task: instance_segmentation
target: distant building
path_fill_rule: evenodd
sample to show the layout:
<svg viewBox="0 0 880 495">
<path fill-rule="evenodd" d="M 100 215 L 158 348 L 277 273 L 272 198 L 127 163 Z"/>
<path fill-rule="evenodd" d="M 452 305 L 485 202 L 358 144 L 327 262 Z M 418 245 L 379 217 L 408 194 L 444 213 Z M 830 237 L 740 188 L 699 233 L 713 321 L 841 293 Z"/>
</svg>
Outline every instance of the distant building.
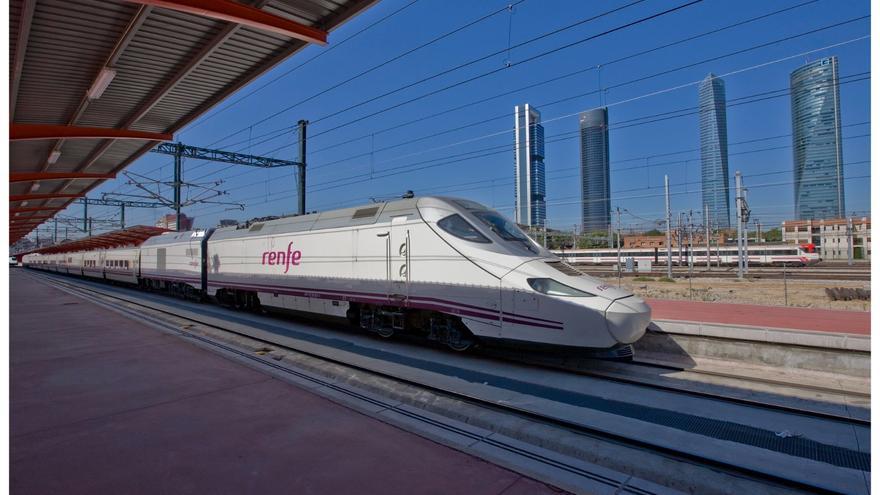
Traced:
<svg viewBox="0 0 880 495">
<path fill-rule="evenodd" d="M 581 175 L 582 223 L 584 232 L 607 231 L 610 224 L 610 172 L 609 149 L 608 116 L 607 108 L 604 107 L 580 113 Z"/>
<path fill-rule="evenodd" d="M 723 80 L 710 73 L 702 82 L 699 87 L 700 149 L 701 155 L 702 201 L 704 208 L 708 205 L 709 221 L 712 228 L 726 229 L 730 227 L 730 203 L 728 165 L 728 149 L 725 88 Z"/>
<path fill-rule="evenodd" d="M 822 259 L 837 260 L 848 259 L 847 221 L 844 217 L 819 220 L 801 220 L 783 221 L 782 226 L 783 242 L 802 244 L 813 243 Z M 870 218 L 864 217 L 853 217 L 852 221 L 853 229 L 853 249 L 854 259 L 863 259 L 870 260 L 871 254 L 871 225 Z"/>
<path fill-rule="evenodd" d="M 178 230 L 177 227 L 176 214 L 168 214 L 161 217 L 154 226 L 168 229 L 174 231 Z M 194 219 L 183 214 L 181 214 L 181 226 L 180 231 L 192 230 L 194 221 Z"/>
<path fill-rule="evenodd" d="M 790 76 L 794 164 L 794 187 L 795 217 L 800 220 L 842 218 L 845 213 L 839 95 L 838 64 L 836 57 L 827 57 L 808 64 L 792 72 Z"/>
<path fill-rule="evenodd" d="M 515 106 L 515 221 L 520 224 L 530 226 L 544 226 L 546 219 L 544 147 L 544 130 L 541 124 L 541 117 L 539 112 L 528 104 L 520 106 Z"/>
</svg>

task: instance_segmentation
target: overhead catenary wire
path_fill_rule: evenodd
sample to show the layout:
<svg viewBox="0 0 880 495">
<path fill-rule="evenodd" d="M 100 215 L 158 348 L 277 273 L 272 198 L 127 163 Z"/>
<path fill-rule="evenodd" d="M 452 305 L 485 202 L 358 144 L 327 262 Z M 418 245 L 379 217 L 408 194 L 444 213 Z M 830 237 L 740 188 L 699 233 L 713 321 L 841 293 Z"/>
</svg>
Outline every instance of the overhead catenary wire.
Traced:
<svg viewBox="0 0 880 495">
<path fill-rule="evenodd" d="M 285 71 L 263 84 L 231 102 L 225 105 L 216 111 L 212 112 L 186 127 L 182 132 L 187 132 L 207 122 L 213 118 L 261 91 L 278 81 L 286 77 L 319 58 L 327 54 L 332 52 L 355 38 L 394 17 L 421 0 L 411 0 L 402 6 L 388 14 L 362 28 L 340 41 L 335 43 L 306 60 Z M 157 168 L 145 173 L 145 175 L 149 175 L 173 163 L 173 161 L 162 167 Z M 253 123 L 252 125 L 243 128 L 232 135 L 235 135 L 253 127 Z M 227 138 L 223 138 L 206 146 L 208 147 L 213 146 Z"/>
<path fill-rule="evenodd" d="M 747 19 L 740 21 L 696 35 L 687 37 L 676 41 L 655 47 L 609 61 L 606 61 L 598 65 L 606 66 L 638 56 L 644 55 L 662 49 L 696 39 L 722 31 L 740 26 L 799 8 L 813 3 L 818 0 L 811 0 L 809 1 L 800 3 L 792 6 L 779 9 Z M 286 135 L 291 128 L 287 127 L 281 129 L 277 129 L 261 136 L 268 136 L 256 144 L 258 144 Z M 285 147 L 294 146 L 296 143 L 292 143 L 278 148 L 272 151 L 276 151 Z M 556 102 L 542 104 L 548 106 L 568 100 L 564 99 Z M 594 66 L 576 71 L 574 73 L 582 72 L 586 70 L 591 70 Z M 195 169 L 200 168 L 200 165 L 190 169 L 190 172 Z M 584 95 L 577 95 L 568 99 L 576 98 Z M 775 40 L 770 43 L 777 43 L 782 40 Z M 545 33 L 544 38 L 551 33 Z M 563 77 L 573 74 L 569 73 Z M 313 140 L 317 135 L 312 136 Z M 704 61 L 697 63 L 706 63 Z M 246 127 L 242 129 L 247 129 L 250 127 Z M 220 141 L 216 141 L 213 145 Z M 474 21 L 468 25 L 473 24 Z M 378 132 L 385 132 L 383 130 Z M 313 153 L 321 151 L 319 150 Z"/>
<path fill-rule="evenodd" d="M 351 35 L 338 42 L 331 44 L 328 48 L 322 49 L 315 55 L 276 76 L 240 97 L 199 119 L 195 122 L 187 127 L 185 131 L 191 130 L 201 125 L 263 90 L 321 57 L 344 45 L 353 39 L 392 18 L 412 6 L 420 0 L 410 0 L 402 6 L 362 28 Z"/>
<path fill-rule="evenodd" d="M 603 202 L 608 200 L 605 198 L 601 198 L 589 200 L 581 200 L 576 197 L 566 197 L 545 203 L 546 206 L 559 206 L 582 205 L 589 202 Z M 752 189 L 787 186 L 793 185 L 795 181 L 787 181 L 751 184 L 748 187 Z M 627 196 L 612 199 L 613 201 L 660 198 L 665 196 L 665 191 L 661 193 Z M 870 174 L 847 177 L 842 178 L 845 181 L 857 180 L 871 177 Z M 511 204 L 505 204 L 503 205 L 496 205 L 495 209 L 502 211 L 512 210 L 515 206 Z M 613 191 L 613 193 L 624 192 L 632 192 L 653 189 L 658 187 L 643 187 L 630 190 L 620 191 Z M 687 191 L 673 191 L 669 195 L 674 196 L 689 195 L 693 192 Z M 800 183 L 820 182 L 826 180 L 823 178 L 818 179 L 806 179 Z M 867 160 L 854 163 L 842 164 L 845 166 L 860 164 L 871 163 Z M 688 183 L 677 183 L 670 186 L 683 186 Z M 772 174 L 779 174 L 786 173 L 789 171 L 779 171 Z"/>
<path fill-rule="evenodd" d="M 420 50 L 432 45 L 508 10 L 508 5 L 486 14 L 433 38 L 426 42 L 414 47 L 371 67 L 313 95 L 270 116 L 250 124 L 205 146 L 212 147 L 231 137 L 239 134 L 294 107 L 318 97 L 352 81 L 410 55 Z M 414 0 L 391 14 L 373 23 L 369 26 L 353 34 L 341 42 L 298 65 L 249 94 L 245 98 L 251 94 L 264 88 L 273 82 L 301 67 L 336 47 L 341 45 L 410 6 L 418 0 Z M 260 138 L 268 135 L 270 139 L 264 139 L 257 144 L 288 134 L 292 127 L 275 130 L 256 137 Z M 251 141 L 249 139 L 227 146 L 231 147 Z M 146 172 L 146 176 L 151 174 L 165 166 Z M 519 5 L 527 0 L 519 0 L 510 5 Z M 191 171 L 200 167 L 196 166 Z"/>
<path fill-rule="evenodd" d="M 506 152 L 511 149 L 509 144 L 463 153 L 466 154 L 489 151 L 493 149 L 500 149 L 497 151 L 488 155 L 481 155 L 473 158 L 477 158 L 486 156 L 490 156 L 499 152 Z M 408 165 L 393 167 L 379 170 L 378 172 L 383 172 L 390 171 L 399 173 L 402 170 L 407 169 Z M 549 120 L 559 120 L 577 115 L 581 112 L 574 112 L 561 117 L 557 117 Z M 357 182 L 364 177 L 364 174 L 358 174 L 347 178 L 355 178 Z M 575 138 L 578 131 L 572 131 L 569 133 L 562 133 L 561 135 L 569 134 L 572 136 L 566 139 Z M 698 82 L 685 85 L 680 85 L 675 87 L 678 89 L 699 83 L 699 80 Z M 640 99 L 640 97 L 626 99 L 626 102 L 631 102 Z M 493 133 L 492 136 L 505 134 L 512 131 L 510 129 L 504 133 Z M 386 175 L 377 175 L 373 172 L 372 177 L 375 178 L 379 178 Z M 658 92 L 653 92 L 648 94 L 660 94 L 664 91 L 662 89 Z M 345 178 L 341 179 L 337 179 L 329 182 L 335 182 L 347 179 Z M 417 168 L 409 171 L 421 170 L 425 167 Z M 759 64 L 754 67 L 761 67 L 765 64 Z M 418 161 L 416 165 L 421 165 L 424 163 Z M 649 123 L 656 122 L 662 119 L 657 119 Z M 610 104 L 615 106 L 619 103 L 617 102 Z M 316 183 L 315 186 L 324 184 L 322 183 Z M 473 139 L 469 139 L 468 142 L 475 140 Z M 426 163 L 433 161 L 429 159 Z M 439 148 L 435 148 L 436 151 Z"/>
<path fill-rule="evenodd" d="M 865 39 L 867 37 L 861 37 L 863 38 L 859 38 L 861 39 Z M 762 138 L 765 139 L 770 139 L 768 138 Z M 724 77 L 722 76 L 724 75 L 720 76 L 718 77 Z M 795 55 L 797 56 L 801 55 L 799 54 L 800 55 Z M 844 77 L 846 77 L 845 75 Z M 778 94 L 777 96 L 779 96 Z M 827 48 L 826 47 L 826 49 L 827 49 Z M 676 117 L 677 117 L 677 116 L 676 115 Z M 635 124 L 634 123 L 634 125 L 635 125 Z M 508 130 L 508 132 L 509 132 L 509 131 Z"/>
<path fill-rule="evenodd" d="M 254 122 L 251 126 L 258 125 L 281 115 L 299 106 L 360 78 L 423 49 L 491 18 L 501 13 L 508 11 L 508 5 L 493 11 L 419 45 L 407 50 L 380 63 L 372 66 L 329 87 L 315 93 L 310 96 L 298 101 Z M 248 129 L 245 127 L 218 140 L 214 144 L 221 142 L 229 137 L 236 135 Z M 519 5 L 527 0 L 517 0 L 512 6 Z M 646 0 L 637 0 L 638 3 Z"/>
<path fill-rule="evenodd" d="M 461 110 L 505 96 L 538 87 L 586 72 L 594 70 L 599 66 L 604 67 L 652 53 L 754 22 L 762 20 L 812 4 L 819 0 L 810 0 L 796 5 L 780 9 L 739 21 L 695 35 L 682 38 L 678 40 L 603 62 L 586 66 L 570 72 L 511 90 L 474 100 L 445 110 L 397 124 L 353 138 L 315 149 L 310 153 L 313 155 L 375 135 L 380 134 L 429 119 L 433 119 L 440 116 Z M 568 100 L 568 98 L 561 100 L 537 104 L 542 107 L 548 106 Z M 598 91 L 593 91 L 586 93 L 582 93 L 569 98 L 574 98 L 595 94 Z M 489 120 L 508 117 L 507 113 L 491 118 Z"/>
<path fill-rule="evenodd" d="M 827 30 L 836 28 L 869 18 L 869 16 L 861 16 L 824 26 L 748 47 L 662 71 L 653 73 L 603 88 L 603 90 L 619 89 L 619 88 L 703 64 L 716 61 L 799 38 Z M 763 64 L 766 65 L 778 63 L 865 39 L 870 36 L 863 36 L 804 52 L 799 53 L 780 59 L 772 60 Z M 462 125 L 422 137 L 428 138 L 460 130 L 490 121 L 509 117 L 509 113 L 503 113 L 490 118 Z M 535 106 L 544 108 L 589 95 L 595 94 L 600 90 L 592 90 L 588 92 L 562 98 L 554 101 L 537 104 Z M 727 77 L 743 71 L 753 70 L 763 65 L 759 64 L 719 75 L 718 77 Z M 665 89 L 659 93 L 668 92 L 699 84 L 702 81 L 694 81 L 683 85 Z M 550 119 L 542 119 L 544 124 L 575 115 L 567 114 Z M 490 137 L 513 131 L 512 127 L 483 136 Z M 312 139 L 326 133 L 326 131 L 313 134 Z M 409 144 L 422 139 L 418 138 L 399 145 Z M 366 155 L 362 153 L 348 158 L 352 159 Z M 605 106 L 610 107 L 624 102 L 617 102 Z M 649 94 L 636 97 L 641 98 L 655 95 Z M 392 149 L 399 146 L 389 146 L 382 149 Z M 320 168 L 325 165 L 315 165 L 312 169 Z M 420 150 L 418 154 L 424 154 L 426 150 Z M 336 163 L 346 160 L 342 159 L 331 163 Z M 274 139 L 269 137 L 264 142 Z"/>
<path fill-rule="evenodd" d="M 510 145 L 507 144 L 484 149 L 466 152 L 458 155 L 453 156 L 457 160 L 449 161 L 450 156 L 445 156 L 439 159 L 434 159 L 403 166 L 412 168 L 415 164 L 418 167 L 408 171 L 416 171 L 443 165 L 495 155 L 501 153 L 507 153 L 511 149 Z M 354 177 L 352 183 L 331 184 L 335 182 L 353 178 L 338 179 L 329 183 L 321 183 L 313 184 L 313 188 L 317 186 L 325 185 L 326 187 L 319 189 L 311 189 L 310 192 L 317 192 L 328 189 L 349 185 L 360 182 L 365 176 L 365 173 Z M 579 131 L 560 133 L 560 140 L 575 138 Z M 383 169 L 378 172 L 399 171 L 401 167 L 396 167 L 389 169 Z M 378 174 L 374 173 L 370 174 L 372 178 L 382 178 L 389 174 Z M 753 97 L 751 95 L 734 99 L 741 100 Z M 763 67 L 767 65 L 762 63 L 753 67 Z M 744 103 L 735 103 L 728 106 L 736 106 Z M 758 95 L 763 95 L 769 92 L 759 92 Z M 846 85 L 846 81 L 837 83 Z M 811 51 L 818 51 L 825 48 L 821 48 Z M 843 76 L 843 79 L 853 76 Z M 655 120 L 647 123 L 652 123 L 659 120 Z M 681 116 L 673 116 L 672 118 L 677 118 Z M 743 70 L 737 70 L 737 74 Z M 783 90 L 775 90 L 776 93 Z M 787 92 L 780 96 L 786 96 Z M 641 166 L 632 168 L 643 168 Z M 658 92 L 653 92 L 650 94 L 655 94 Z M 551 136 L 551 142 L 554 136 Z M 613 129 L 614 125 L 610 127 Z"/>
<path fill-rule="evenodd" d="M 477 75 L 468 79 L 422 95 L 402 103 L 396 104 L 379 111 L 384 112 L 426 97 L 488 76 L 513 67 L 529 63 L 552 54 L 655 19 L 678 11 L 702 2 L 704 0 L 692 0 L 686 3 L 655 13 L 558 47 L 543 52 L 504 66 Z M 392 95 L 459 69 L 490 58 L 506 52 L 507 48 L 453 67 L 452 67 L 378 95 L 369 98 L 344 108 L 311 120 L 313 124 L 360 107 L 382 98 Z M 518 44 L 520 46 L 597 19 L 611 14 L 640 3 L 646 0 L 636 0 L 630 3 L 578 21 L 565 27 L 554 30 Z M 352 124 L 356 122 L 376 115 L 372 114 L 313 135 L 313 138 Z M 280 131 L 275 128 L 268 133 Z"/>
</svg>

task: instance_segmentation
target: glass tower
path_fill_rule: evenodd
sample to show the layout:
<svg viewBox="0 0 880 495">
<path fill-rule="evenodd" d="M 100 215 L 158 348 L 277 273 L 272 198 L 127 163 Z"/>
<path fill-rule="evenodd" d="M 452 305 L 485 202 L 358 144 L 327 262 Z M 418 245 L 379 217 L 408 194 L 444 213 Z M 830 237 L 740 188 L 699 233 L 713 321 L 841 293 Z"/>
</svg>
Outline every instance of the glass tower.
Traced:
<svg viewBox="0 0 880 495">
<path fill-rule="evenodd" d="M 725 86 L 723 80 L 710 73 L 701 83 L 699 87 L 700 148 L 701 156 L 702 199 L 703 207 L 708 206 L 709 221 L 712 228 L 723 229 L 730 229 L 730 203 L 728 167 L 728 151 Z"/>
<path fill-rule="evenodd" d="M 583 232 L 607 231 L 610 221 L 610 174 L 607 108 L 604 107 L 580 113 L 581 177 L 582 222 Z"/>
<path fill-rule="evenodd" d="M 794 197 L 796 218 L 802 220 L 844 217 L 844 195 L 839 98 L 838 62 L 836 57 L 827 57 L 808 64 L 794 71 L 790 74 L 794 165 Z"/>
<path fill-rule="evenodd" d="M 515 107 L 515 221 L 520 224 L 531 226 L 544 226 L 546 219 L 545 188 L 544 143 L 544 129 L 540 123 L 541 119 L 540 113 L 528 104 Z"/>
</svg>

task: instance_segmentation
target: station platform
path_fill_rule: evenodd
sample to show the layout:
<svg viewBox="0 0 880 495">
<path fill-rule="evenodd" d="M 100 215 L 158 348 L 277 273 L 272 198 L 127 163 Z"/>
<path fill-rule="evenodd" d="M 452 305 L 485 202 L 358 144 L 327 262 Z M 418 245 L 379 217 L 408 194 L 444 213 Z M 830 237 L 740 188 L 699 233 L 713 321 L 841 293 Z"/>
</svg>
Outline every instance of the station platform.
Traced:
<svg viewBox="0 0 880 495">
<path fill-rule="evenodd" d="M 680 321 L 767 328 L 774 328 L 803 331 L 863 335 L 870 335 L 871 312 L 830 310 L 794 307 L 786 307 L 677 300 L 647 299 L 646 302 L 651 306 L 654 320 Z"/>
<path fill-rule="evenodd" d="M 559 493 L 554 488 L 372 418 L 134 320 L 39 282 L 22 270 L 10 270 L 11 449 L 10 490 L 14 493 L 315 493 L 449 493 L 492 494 Z"/>
</svg>

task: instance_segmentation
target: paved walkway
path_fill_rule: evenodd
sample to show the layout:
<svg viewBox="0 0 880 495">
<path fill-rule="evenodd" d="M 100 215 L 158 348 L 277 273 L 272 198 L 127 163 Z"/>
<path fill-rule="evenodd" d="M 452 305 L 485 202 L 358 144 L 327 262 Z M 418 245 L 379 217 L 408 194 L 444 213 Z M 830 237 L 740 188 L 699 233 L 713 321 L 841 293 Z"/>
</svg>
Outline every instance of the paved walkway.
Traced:
<svg viewBox="0 0 880 495">
<path fill-rule="evenodd" d="M 16 494 L 179 493 L 243 494 L 248 493 L 416 494 L 420 493 L 513 494 L 550 493 L 556 491 L 530 479 L 381 422 L 127 318 L 36 281 L 17 268 L 10 274 L 11 342 L 11 492 Z"/>
<path fill-rule="evenodd" d="M 679 300 L 670 300 L 648 299 L 655 320 L 676 320 L 776 328 L 810 331 L 870 335 L 870 312 L 832 310 L 740 304 L 730 304 L 710 302 L 698 302 Z"/>
</svg>

